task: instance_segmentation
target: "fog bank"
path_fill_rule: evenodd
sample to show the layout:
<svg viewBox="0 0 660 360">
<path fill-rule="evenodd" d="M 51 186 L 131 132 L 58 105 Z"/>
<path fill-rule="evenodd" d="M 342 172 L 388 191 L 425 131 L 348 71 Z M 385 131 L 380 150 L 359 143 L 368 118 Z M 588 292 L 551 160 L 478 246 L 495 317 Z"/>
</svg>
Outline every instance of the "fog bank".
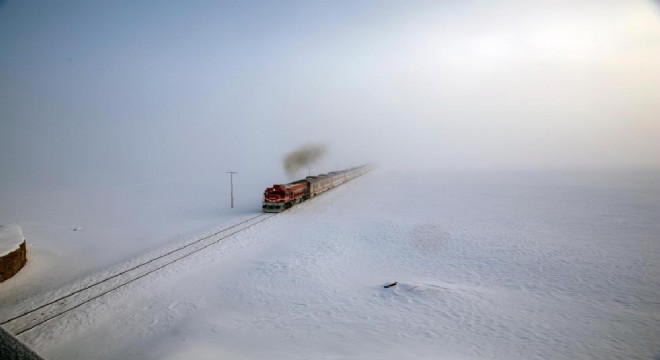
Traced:
<svg viewBox="0 0 660 360">
<path fill-rule="evenodd" d="M 577 4 L 546 1 L 529 3 L 515 1 L 477 2 L 310 2 L 126 3 L 9 1 L 0 7 L 0 174 L 3 189 L 19 186 L 110 184 L 181 178 L 221 178 L 228 169 L 246 174 L 268 174 L 264 181 L 286 177 L 280 160 L 293 149 L 312 143 L 325 143 L 329 151 L 310 171 L 316 174 L 372 161 L 388 167 L 460 169 L 660 168 L 660 81 L 660 26 L 657 5 L 646 1 L 581 2 Z"/>
</svg>

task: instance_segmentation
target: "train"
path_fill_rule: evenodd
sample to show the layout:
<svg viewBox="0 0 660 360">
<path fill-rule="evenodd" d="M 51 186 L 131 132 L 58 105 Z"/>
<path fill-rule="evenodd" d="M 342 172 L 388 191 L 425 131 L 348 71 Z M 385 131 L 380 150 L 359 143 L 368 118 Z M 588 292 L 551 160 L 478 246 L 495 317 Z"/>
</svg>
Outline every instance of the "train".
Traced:
<svg viewBox="0 0 660 360">
<path fill-rule="evenodd" d="M 310 199 L 346 182 L 362 175 L 373 169 L 373 165 L 363 165 L 339 171 L 330 172 L 326 174 L 321 174 L 317 176 L 307 176 L 305 179 L 297 180 L 287 184 L 276 184 L 266 189 L 264 193 L 264 198 L 262 206 L 264 212 L 274 213 L 286 210 L 302 202 Z"/>
</svg>

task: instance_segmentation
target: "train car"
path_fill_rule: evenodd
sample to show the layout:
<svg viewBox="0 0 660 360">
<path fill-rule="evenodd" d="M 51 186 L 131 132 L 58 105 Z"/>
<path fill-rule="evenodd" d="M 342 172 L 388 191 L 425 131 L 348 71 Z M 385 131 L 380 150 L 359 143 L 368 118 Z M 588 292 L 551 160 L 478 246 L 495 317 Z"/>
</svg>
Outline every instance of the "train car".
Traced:
<svg viewBox="0 0 660 360">
<path fill-rule="evenodd" d="M 308 176 L 305 181 L 308 181 L 310 185 L 310 197 L 314 197 L 320 194 L 325 191 L 324 188 L 324 179 L 317 176 Z"/>
<path fill-rule="evenodd" d="M 340 185 L 347 181 L 347 172 L 345 171 L 338 171 L 334 172 L 331 172 L 327 174 L 333 178 L 333 185 L 336 186 Z"/>
<path fill-rule="evenodd" d="M 329 190 L 334 186 L 332 177 L 326 174 L 322 174 L 318 176 L 318 178 L 321 183 L 321 192 L 324 192 Z"/>
</svg>

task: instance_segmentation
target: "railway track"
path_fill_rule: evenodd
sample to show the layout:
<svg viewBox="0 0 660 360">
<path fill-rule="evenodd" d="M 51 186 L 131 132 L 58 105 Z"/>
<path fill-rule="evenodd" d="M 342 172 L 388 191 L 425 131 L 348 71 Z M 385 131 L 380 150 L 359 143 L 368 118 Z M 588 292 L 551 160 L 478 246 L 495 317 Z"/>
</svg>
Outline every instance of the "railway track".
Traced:
<svg viewBox="0 0 660 360">
<path fill-rule="evenodd" d="M 79 307 L 174 263 L 260 223 L 277 215 L 277 213 L 269 214 L 264 213 L 247 219 L 204 237 L 147 260 L 87 285 L 32 309 L 21 313 L 5 320 L 0 323 L 4 328 L 18 336 Z"/>
</svg>

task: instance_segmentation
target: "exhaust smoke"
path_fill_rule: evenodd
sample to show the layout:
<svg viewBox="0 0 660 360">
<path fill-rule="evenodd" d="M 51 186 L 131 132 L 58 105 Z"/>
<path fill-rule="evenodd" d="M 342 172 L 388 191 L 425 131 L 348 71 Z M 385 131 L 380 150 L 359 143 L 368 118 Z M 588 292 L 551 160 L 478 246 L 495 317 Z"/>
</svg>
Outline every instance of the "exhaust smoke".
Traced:
<svg viewBox="0 0 660 360">
<path fill-rule="evenodd" d="M 320 145 L 306 145 L 286 155 L 283 160 L 283 165 L 284 169 L 289 176 L 293 176 L 298 170 L 312 165 L 324 155 L 326 151 L 326 146 L 318 144 Z"/>
</svg>

